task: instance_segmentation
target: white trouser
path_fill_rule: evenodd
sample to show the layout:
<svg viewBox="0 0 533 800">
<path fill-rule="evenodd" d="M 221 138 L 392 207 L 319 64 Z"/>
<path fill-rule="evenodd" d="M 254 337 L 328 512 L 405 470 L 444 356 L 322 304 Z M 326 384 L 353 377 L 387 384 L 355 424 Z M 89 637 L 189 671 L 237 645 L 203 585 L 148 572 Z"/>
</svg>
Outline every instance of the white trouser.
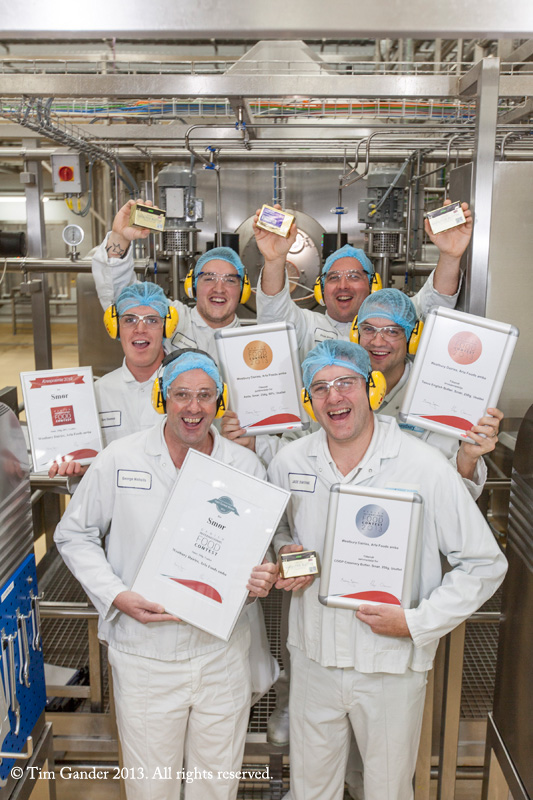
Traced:
<svg viewBox="0 0 533 800">
<path fill-rule="evenodd" d="M 290 647 L 292 666 L 290 702 L 290 742 L 291 800 L 341 800 L 344 792 L 344 781 L 350 738 L 350 723 L 353 729 L 364 767 L 364 800 L 412 800 L 412 780 L 416 763 L 426 686 L 426 673 L 409 670 L 403 674 L 374 673 L 368 674 L 354 670 L 323 667 L 303 654 L 298 648 Z"/>
<path fill-rule="evenodd" d="M 109 647 L 109 661 L 112 667 L 117 721 L 122 748 L 124 773 L 127 769 L 126 789 L 128 800 L 176 800 L 180 795 L 180 783 L 183 778 L 186 800 L 234 800 L 238 790 L 238 779 L 217 774 L 241 770 L 250 707 L 251 691 L 248 655 L 250 634 L 246 630 L 222 649 L 182 661 L 169 662 L 127 654 Z"/>
</svg>

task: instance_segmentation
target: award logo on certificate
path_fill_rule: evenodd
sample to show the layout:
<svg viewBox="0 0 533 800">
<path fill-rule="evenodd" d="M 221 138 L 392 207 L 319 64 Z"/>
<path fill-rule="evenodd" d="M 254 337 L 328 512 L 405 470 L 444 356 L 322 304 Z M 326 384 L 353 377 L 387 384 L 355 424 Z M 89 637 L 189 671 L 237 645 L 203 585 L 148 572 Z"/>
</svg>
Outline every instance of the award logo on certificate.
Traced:
<svg viewBox="0 0 533 800">
<path fill-rule="evenodd" d="M 304 430 L 310 427 L 301 400 L 302 382 L 295 331 L 293 323 L 274 323 L 216 331 L 215 338 L 218 355 L 224 379 L 228 387 L 229 406 L 237 415 L 241 425 L 249 435 L 281 433 L 286 430 Z"/>
<path fill-rule="evenodd" d="M 46 370 L 20 373 L 33 462 L 33 468 L 36 472 L 48 470 L 52 463 L 75 460 L 83 464 L 89 464 L 102 449 L 102 439 L 95 397 L 92 367 L 78 367 L 73 369 Z"/>
<path fill-rule="evenodd" d="M 412 592 L 419 559 L 419 529 L 423 505 L 422 498 L 416 492 L 372 489 L 368 487 L 336 484 L 331 488 L 319 597 L 323 605 L 356 610 L 362 604 L 389 604 L 409 608 L 413 601 Z"/>
<path fill-rule="evenodd" d="M 399 416 L 401 421 L 457 438 L 469 439 L 465 434 L 485 414 L 488 407 L 496 407 L 506 374 L 519 333 L 517 328 L 511 325 L 449 309 L 438 307 L 429 312 L 407 387 Z"/>
<path fill-rule="evenodd" d="M 156 527 L 132 588 L 148 599 L 162 604 L 168 612 L 193 625 L 224 640 L 228 640 L 248 594 L 246 587 L 252 568 L 262 562 L 291 493 L 196 451 L 189 450 L 162 515 Z"/>
</svg>

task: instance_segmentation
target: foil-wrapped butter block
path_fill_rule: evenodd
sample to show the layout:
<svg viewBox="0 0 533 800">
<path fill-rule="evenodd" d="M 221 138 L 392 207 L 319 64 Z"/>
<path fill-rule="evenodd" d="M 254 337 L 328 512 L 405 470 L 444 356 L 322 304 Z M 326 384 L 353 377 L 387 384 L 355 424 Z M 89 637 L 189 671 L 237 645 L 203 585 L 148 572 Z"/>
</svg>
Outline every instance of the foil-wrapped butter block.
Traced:
<svg viewBox="0 0 533 800">
<path fill-rule="evenodd" d="M 285 579 L 311 575 L 319 575 L 318 560 L 316 551 L 310 550 L 304 551 L 282 554 L 279 555 L 278 562 L 280 573 L 280 577 Z"/>
<path fill-rule="evenodd" d="M 295 219 L 294 215 L 285 212 L 265 204 L 264 204 L 259 215 L 257 226 L 263 229 L 277 234 L 286 238 L 289 236 L 291 226 Z"/>
<path fill-rule="evenodd" d="M 149 206 L 138 202 L 131 208 L 129 222 L 130 226 L 145 228 L 158 232 L 164 231 L 165 221 L 165 211 L 154 206 Z"/>
<path fill-rule="evenodd" d="M 464 223 L 466 220 L 461 206 L 461 202 L 458 201 L 426 213 L 433 234 L 437 234 Z"/>
</svg>

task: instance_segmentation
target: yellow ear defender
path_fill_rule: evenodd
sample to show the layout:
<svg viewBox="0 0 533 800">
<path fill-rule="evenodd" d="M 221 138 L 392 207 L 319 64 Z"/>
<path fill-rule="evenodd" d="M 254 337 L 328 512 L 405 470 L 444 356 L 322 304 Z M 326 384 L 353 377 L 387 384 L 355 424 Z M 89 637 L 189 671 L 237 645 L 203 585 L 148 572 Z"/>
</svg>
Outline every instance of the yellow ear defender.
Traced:
<svg viewBox="0 0 533 800">
<path fill-rule="evenodd" d="M 386 394 L 387 387 L 384 375 L 379 371 L 372 371 L 369 376 L 367 383 L 367 390 L 370 407 L 375 412 L 381 405 Z"/>
<path fill-rule="evenodd" d="M 325 276 L 321 272 L 315 282 L 313 292 L 315 300 L 318 304 L 324 306 L 325 304 L 323 297 L 324 285 Z M 378 290 L 382 289 L 382 280 L 379 273 L 374 272 L 369 277 L 369 289 L 371 294 Z"/>
<path fill-rule="evenodd" d="M 216 363 L 208 353 L 202 350 L 193 348 L 184 348 L 173 352 L 165 356 L 158 369 L 158 373 L 152 387 L 151 400 L 153 408 L 160 414 L 166 414 L 166 402 L 163 392 L 163 371 L 168 364 L 189 352 L 205 355 L 216 365 Z M 222 392 L 217 398 L 217 409 L 215 418 L 221 418 L 227 409 L 228 403 L 228 393 L 227 386 L 224 382 Z"/>
<path fill-rule="evenodd" d="M 374 411 L 380 407 L 386 394 L 386 381 L 384 375 L 378 371 L 372 371 L 370 374 L 366 384 L 367 392 L 370 408 Z M 305 386 L 301 393 L 302 404 L 305 411 L 312 420 L 317 421 L 312 406 L 312 400 Z"/>
<path fill-rule="evenodd" d="M 423 320 L 417 320 L 410 337 L 408 343 L 408 355 L 415 355 L 417 351 L 419 344 L 424 325 Z"/>
<path fill-rule="evenodd" d="M 111 304 L 106 310 L 103 317 L 104 325 L 109 336 L 113 339 L 119 338 L 119 334 L 118 315 L 115 304 Z"/>
<path fill-rule="evenodd" d="M 194 299 L 195 295 L 194 288 L 194 268 L 191 268 L 187 274 L 184 283 L 184 290 L 186 294 L 190 299 Z"/>
<path fill-rule="evenodd" d="M 301 392 L 302 405 L 304 409 L 308 415 L 313 421 L 317 421 L 313 410 L 310 396 L 306 388 L 304 387 Z"/>
<path fill-rule="evenodd" d="M 241 280 L 241 292 L 239 302 L 244 305 L 250 299 L 251 293 L 251 285 L 247 271 L 245 269 L 243 278 Z M 194 267 L 187 274 L 184 283 L 184 290 L 187 296 L 191 299 L 195 299 L 196 295 L 195 289 L 194 272 Z"/>
<path fill-rule="evenodd" d="M 415 355 L 417 351 L 424 324 L 421 320 L 417 320 L 415 325 L 407 342 L 407 353 L 410 355 Z M 353 343 L 359 344 L 358 318 L 357 315 L 354 319 L 350 329 L 349 338 Z"/>
<path fill-rule="evenodd" d="M 109 335 L 112 339 L 120 339 L 119 328 L 119 316 L 115 304 L 108 307 L 104 313 L 104 325 Z M 175 331 L 179 321 L 179 315 L 177 310 L 174 306 L 170 305 L 164 319 L 163 338 L 171 338 Z"/>
</svg>

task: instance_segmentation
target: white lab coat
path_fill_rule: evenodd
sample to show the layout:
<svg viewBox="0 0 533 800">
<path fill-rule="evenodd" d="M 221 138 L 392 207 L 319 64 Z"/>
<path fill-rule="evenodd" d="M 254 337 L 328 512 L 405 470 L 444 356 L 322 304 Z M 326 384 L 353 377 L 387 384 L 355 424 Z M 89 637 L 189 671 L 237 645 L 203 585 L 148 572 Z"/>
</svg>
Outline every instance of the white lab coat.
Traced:
<svg viewBox="0 0 533 800">
<path fill-rule="evenodd" d="M 257 286 L 256 300 L 257 304 L 257 320 L 258 324 L 286 321 L 295 325 L 300 357 L 301 362 L 313 347 L 320 342 L 329 339 L 340 339 L 348 341 L 352 322 L 341 323 L 331 318 L 328 314 L 301 308 L 291 300 L 288 277 L 282 290 L 276 295 L 267 295 L 261 290 L 261 276 Z M 436 291 L 433 284 L 433 272 L 417 294 L 411 298 L 415 306 L 418 316 L 423 319 L 431 308 L 438 305 L 454 309 L 457 301 L 458 292 L 452 296 L 444 295 Z"/>
<path fill-rule="evenodd" d="M 414 607 L 406 610 L 406 618 L 413 640 L 377 636 L 349 611 L 323 607 L 318 601 L 318 581 L 292 599 L 288 641 L 324 666 L 356 669 L 363 672 L 383 672 L 402 673 L 408 668 L 423 671 L 431 667 L 439 639 L 467 618 L 493 594 L 503 579 L 506 569 L 506 561 L 480 512 L 466 490 L 461 479 L 437 450 L 401 432 L 393 418 L 374 416 L 375 428 L 371 443 L 359 465 L 347 476 L 342 476 L 332 461 L 323 429 L 284 447 L 273 460 L 269 469 L 269 479 L 292 492 L 285 520 L 280 526 L 274 540 L 275 550 L 295 540 L 307 549 L 315 549 L 322 556 L 330 488 L 336 482 L 386 488 L 394 486 L 417 489 L 424 501 L 424 508 L 420 575 L 413 588 Z M 303 488 L 314 485 L 314 491 L 298 491 L 297 474 L 309 476 Z M 442 578 L 440 552 L 446 557 L 453 569 Z"/>
<path fill-rule="evenodd" d="M 142 382 L 137 381 L 127 366 L 125 359 L 122 366 L 97 380 L 94 385 L 97 404 L 104 445 L 105 447 L 112 442 L 123 437 L 146 429 L 161 421 L 161 416 L 153 407 L 151 400 L 153 386 L 158 370 L 146 381 Z"/>
<path fill-rule="evenodd" d="M 343 477 L 332 460 L 323 429 L 282 448 L 269 467 L 269 480 L 292 491 L 287 513 L 274 539 L 275 549 L 296 542 L 323 555 L 330 486 L 337 482 L 382 488 L 416 489 L 424 500 L 420 570 L 413 585 L 413 607 L 404 611 L 412 639 L 375 635 L 368 625 L 358 620 L 353 611 L 322 606 L 318 599 L 319 581 L 292 596 L 288 637 L 292 666 L 290 710 L 291 742 L 291 800 L 341 800 L 352 727 L 363 759 L 366 800 L 410 800 L 425 692 L 425 671 L 430 670 L 439 639 L 480 607 L 502 583 L 507 562 L 459 476 L 436 449 L 401 432 L 393 417 L 376 417 L 372 441 L 357 468 Z M 453 569 L 443 577 L 440 554 L 445 555 Z"/>
<path fill-rule="evenodd" d="M 249 662 L 250 630 L 248 611 L 242 612 L 228 643 L 189 624 L 168 622 L 142 624 L 113 606 L 114 597 L 131 587 L 154 527 L 162 513 L 178 472 L 172 461 L 164 437 L 165 417 L 153 428 L 113 441 L 93 462 L 56 529 L 54 539 L 65 562 L 83 586 L 100 615 L 99 636 L 110 645 L 110 657 L 117 685 L 115 695 L 120 733 L 128 776 L 128 797 L 143 800 L 170 800 L 179 795 L 179 781 L 152 780 L 157 768 L 171 767 L 173 779 L 180 768 L 186 730 L 188 730 L 188 769 L 203 768 L 211 762 L 231 771 L 241 766 L 251 697 L 251 683 Z M 213 426 L 213 458 L 263 479 L 265 470 L 252 452 L 221 437 Z M 238 782 L 214 779 L 207 784 L 197 781 L 186 786 L 186 797 L 231 800 L 236 796 Z M 135 488 L 125 479 L 135 473 Z M 139 780 L 141 768 L 149 781 Z"/>
<path fill-rule="evenodd" d="M 114 303 L 123 288 L 136 282 L 133 254 L 131 245 L 125 258 L 109 258 L 105 249 L 109 233 L 101 244 L 97 247 L 92 259 L 92 271 L 99 299 L 104 310 Z M 196 307 L 191 308 L 175 299 L 171 304 L 176 308 L 179 318 L 178 325 L 169 343 L 169 350 L 192 348 L 205 350 L 218 364 L 218 357 L 214 337 L 215 332 L 200 315 Z M 233 320 L 224 328 L 234 328 L 241 324 L 236 314 Z"/>
<path fill-rule="evenodd" d="M 225 642 L 192 626 L 163 623 L 142 624 L 117 610 L 112 604 L 117 594 L 131 587 L 152 531 L 160 516 L 177 477 L 177 473 L 163 436 L 165 417 L 157 426 L 111 443 L 95 460 L 86 474 L 56 529 L 54 538 L 62 556 L 87 593 L 100 615 L 99 636 L 119 650 L 145 657 L 166 660 L 179 660 L 224 647 Z M 212 427 L 214 441 L 212 457 L 258 477 L 264 477 L 264 469 L 252 452 L 225 439 Z M 119 476 L 136 470 L 137 488 L 123 487 Z M 242 614 L 234 633 L 247 624 Z"/>
</svg>

